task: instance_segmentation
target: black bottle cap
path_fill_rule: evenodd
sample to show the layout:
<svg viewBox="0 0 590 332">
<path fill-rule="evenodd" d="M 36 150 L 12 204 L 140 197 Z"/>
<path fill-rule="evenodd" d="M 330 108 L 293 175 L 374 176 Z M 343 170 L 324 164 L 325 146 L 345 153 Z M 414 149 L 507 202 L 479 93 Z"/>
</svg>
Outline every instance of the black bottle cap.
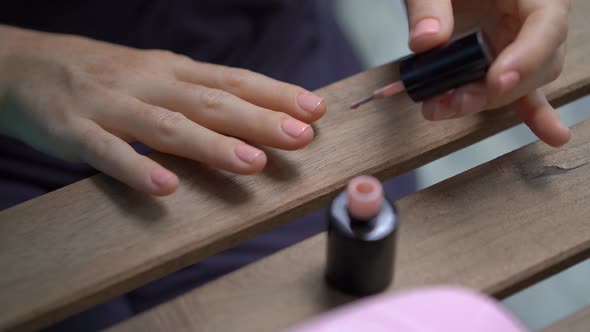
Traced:
<svg viewBox="0 0 590 332">
<path fill-rule="evenodd" d="M 479 80 L 484 78 L 493 60 L 493 54 L 484 32 L 478 31 L 460 37 L 441 47 L 422 53 L 411 55 L 401 60 L 399 67 L 400 77 L 406 88 L 407 93 L 416 103 L 439 95 L 468 83 Z"/>
<path fill-rule="evenodd" d="M 395 205 L 385 198 L 380 213 L 371 220 L 359 221 L 348 215 L 346 193 L 341 193 L 332 202 L 327 212 L 328 216 L 327 243 L 327 253 L 325 277 L 328 284 L 334 288 L 351 295 L 360 296 L 372 295 L 382 291 L 390 285 L 393 279 L 396 241 L 399 218 Z"/>
</svg>

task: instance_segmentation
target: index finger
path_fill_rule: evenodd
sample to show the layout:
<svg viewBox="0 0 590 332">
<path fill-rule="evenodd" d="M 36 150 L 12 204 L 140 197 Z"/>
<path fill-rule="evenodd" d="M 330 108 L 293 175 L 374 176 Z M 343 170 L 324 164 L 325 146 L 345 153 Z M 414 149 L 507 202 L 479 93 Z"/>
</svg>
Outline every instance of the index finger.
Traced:
<svg viewBox="0 0 590 332">
<path fill-rule="evenodd" d="M 326 104 L 323 98 L 300 87 L 273 79 L 264 75 L 247 70 L 211 64 L 196 62 L 188 59 L 178 62 L 175 70 L 177 79 L 187 82 L 225 91 L 253 104 L 275 111 L 283 112 L 308 123 L 316 121 L 326 113 Z"/>
<path fill-rule="evenodd" d="M 533 78 L 538 71 L 543 71 L 544 77 L 554 77 L 556 72 L 561 70 L 561 59 L 556 58 L 560 48 L 565 41 L 568 33 L 568 20 L 569 2 L 560 0 L 556 1 L 534 0 L 520 2 L 518 15 L 523 22 L 516 39 L 501 52 L 490 69 L 488 77 L 488 84 L 496 89 L 499 96 L 518 86 L 522 86 Z M 538 87 L 548 82 L 535 82 Z M 518 91 L 523 95 L 528 91 Z"/>
</svg>

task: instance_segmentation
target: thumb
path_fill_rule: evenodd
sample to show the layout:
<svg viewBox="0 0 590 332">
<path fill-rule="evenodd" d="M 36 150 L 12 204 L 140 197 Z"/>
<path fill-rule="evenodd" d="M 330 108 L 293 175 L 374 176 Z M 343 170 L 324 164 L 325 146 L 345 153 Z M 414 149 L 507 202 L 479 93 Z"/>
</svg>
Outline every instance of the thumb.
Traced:
<svg viewBox="0 0 590 332">
<path fill-rule="evenodd" d="M 409 46 L 412 51 L 417 53 L 426 51 L 447 42 L 450 38 L 452 34 L 454 22 L 453 17 L 453 12 L 451 0 L 407 0 L 406 3 L 410 28 L 410 37 Z"/>
</svg>

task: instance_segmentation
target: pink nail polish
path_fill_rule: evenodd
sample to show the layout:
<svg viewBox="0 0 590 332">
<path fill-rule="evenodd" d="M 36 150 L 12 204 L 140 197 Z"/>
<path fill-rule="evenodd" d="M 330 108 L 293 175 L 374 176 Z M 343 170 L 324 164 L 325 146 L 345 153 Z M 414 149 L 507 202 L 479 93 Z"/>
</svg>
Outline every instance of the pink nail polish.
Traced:
<svg viewBox="0 0 590 332">
<path fill-rule="evenodd" d="M 159 187 L 164 187 L 171 184 L 171 183 L 175 181 L 176 177 L 176 175 L 169 171 L 163 168 L 157 168 L 151 171 L 151 179 L 154 184 Z"/>
<path fill-rule="evenodd" d="M 244 162 L 250 164 L 252 164 L 264 153 L 260 150 L 245 144 L 240 144 L 235 147 L 234 151 L 237 157 Z"/>
<path fill-rule="evenodd" d="M 484 107 L 487 103 L 487 97 L 485 94 L 479 93 L 461 92 L 453 98 L 452 103 L 450 108 L 454 110 L 456 114 L 466 115 L 475 113 L 483 110 Z"/>
<path fill-rule="evenodd" d="M 310 125 L 301 121 L 290 118 L 288 118 L 282 122 L 282 130 L 288 135 L 294 138 L 299 138 L 304 132 L 310 128 Z"/>
<path fill-rule="evenodd" d="M 368 176 L 359 176 L 350 181 L 346 190 L 335 197 L 328 208 L 328 221 L 327 252 L 325 272 L 326 279 L 329 285 L 345 293 L 356 295 L 373 295 L 386 289 L 392 281 L 394 269 L 392 257 L 395 257 L 395 240 L 399 222 L 399 216 L 395 207 L 384 195 L 383 187 L 378 179 Z M 372 250 L 366 250 L 368 246 Z"/>
<path fill-rule="evenodd" d="M 425 119 L 428 120 L 433 121 L 434 119 L 434 114 L 436 111 L 436 105 L 437 101 L 430 100 L 423 103 L 423 108 L 422 112 Z"/>
<path fill-rule="evenodd" d="M 431 100 L 423 104 L 423 114 L 426 119 L 430 121 L 438 121 L 447 119 L 454 116 L 457 113 L 455 109 L 451 107 L 451 96 L 447 96 L 449 97 L 439 100 Z"/>
<path fill-rule="evenodd" d="M 424 18 L 417 23 L 412 30 L 411 39 L 416 39 L 421 38 L 425 36 L 438 34 L 440 30 L 440 23 L 438 19 L 432 18 Z"/>
<path fill-rule="evenodd" d="M 520 80 L 520 75 L 518 72 L 514 71 L 510 71 L 501 75 L 499 79 L 499 91 L 502 96 L 510 90 L 516 87 L 516 86 Z"/>
<path fill-rule="evenodd" d="M 450 104 L 446 103 L 437 102 L 436 105 L 436 109 L 434 113 L 433 118 L 434 121 L 438 121 L 445 120 L 452 117 L 456 115 L 458 111 Z"/>
<path fill-rule="evenodd" d="M 298 105 L 305 111 L 310 113 L 314 113 L 318 110 L 320 106 L 324 101 L 324 99 L 312 93 L 308 92 L 298 95 L 297 99 Z"/>
</svg>

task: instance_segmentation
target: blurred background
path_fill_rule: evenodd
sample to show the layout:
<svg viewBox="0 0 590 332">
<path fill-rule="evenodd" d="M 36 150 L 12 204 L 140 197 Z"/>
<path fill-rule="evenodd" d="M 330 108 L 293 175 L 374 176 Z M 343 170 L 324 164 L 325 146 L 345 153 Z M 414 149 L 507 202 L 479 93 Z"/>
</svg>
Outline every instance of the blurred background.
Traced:
<svg viewBox="0 0 590 332">
<path fill-rule="evenodd" d="M 408 25 L 402 0 L 334 0 L 334 9 L 338 20 L 363 61 L 366 68 L 372 67 L 395 60 L 410 53 L 407 46 L 408 36 Z M 590 304 L 590 260 L 579 264 L 557 275 L 520 292 L 504 300 L 504 304 L 526 323 L 531 329 L 537 331 L 569 315 Z M 422 167 L 416 170 L 420 190 L 519 148 L 537 140 L 526 126 L 520 125 Z M 558 109 L 567 126 L 590 118 L 590 96 Z"/>
</svg>

